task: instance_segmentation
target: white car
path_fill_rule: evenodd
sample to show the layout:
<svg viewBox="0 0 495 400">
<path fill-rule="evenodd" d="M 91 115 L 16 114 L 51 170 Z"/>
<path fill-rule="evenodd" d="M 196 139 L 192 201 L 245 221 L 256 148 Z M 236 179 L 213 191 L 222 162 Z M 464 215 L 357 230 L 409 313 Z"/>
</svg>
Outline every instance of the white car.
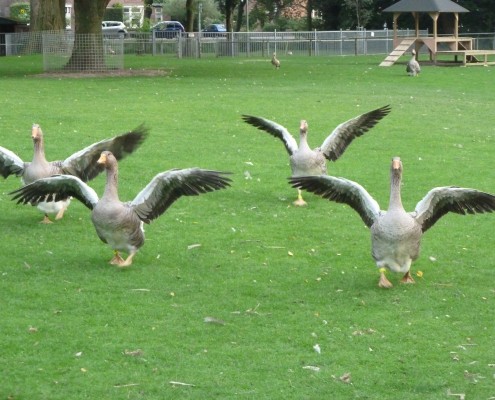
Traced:
<svg viewBox="0 0 495 400">
<path fill-rule="evenodd" d="M 126 27 L 123 22 L 119 21 L 102 21 L 102 33 L 105 34 L 122 34 L 127 35 L 127 31 Z"/>
</svg>

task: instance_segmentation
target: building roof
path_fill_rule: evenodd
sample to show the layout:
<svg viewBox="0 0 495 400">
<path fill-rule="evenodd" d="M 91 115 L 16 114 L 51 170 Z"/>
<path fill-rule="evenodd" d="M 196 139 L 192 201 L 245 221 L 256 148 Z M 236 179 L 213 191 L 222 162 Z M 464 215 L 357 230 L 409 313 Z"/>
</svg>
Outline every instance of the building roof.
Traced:
<svg viewBox="0 0 495 400">
<path fill-rule="evenodd" d="M 12 19 L 3 17 L 0 17 L 0 25 L 11 25 L 13 26 L 18 24 L 20 23 Z"/>
<path fill-rule="evenodd" d="M 450 0 L 401 0 L 389 7 L 383 10 L 383 12 L 432 12 L 463 13 L 470 11 Z"/>
</svg>

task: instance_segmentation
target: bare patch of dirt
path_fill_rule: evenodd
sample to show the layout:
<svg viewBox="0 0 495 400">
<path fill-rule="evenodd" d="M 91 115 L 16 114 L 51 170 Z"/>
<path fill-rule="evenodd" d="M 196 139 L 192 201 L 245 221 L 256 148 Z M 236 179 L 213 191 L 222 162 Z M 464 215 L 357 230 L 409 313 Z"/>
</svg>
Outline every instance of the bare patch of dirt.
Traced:
<svg viewBox="0 0 495 400">
<path fill-rule="evenodd" d="M 164 70 L 138 69 L 124 69 L 122 70 L 118 70 L 91 72 L 92 71 L 82 72 L 65 72 L 61 71 L 53 72 L 49 72 L 36 75 L 40 77 L 55 78 L 82 78 L 115 77 L 154 77 L 165 76 L 169 75 L 170 71 Z"/>
</svg>

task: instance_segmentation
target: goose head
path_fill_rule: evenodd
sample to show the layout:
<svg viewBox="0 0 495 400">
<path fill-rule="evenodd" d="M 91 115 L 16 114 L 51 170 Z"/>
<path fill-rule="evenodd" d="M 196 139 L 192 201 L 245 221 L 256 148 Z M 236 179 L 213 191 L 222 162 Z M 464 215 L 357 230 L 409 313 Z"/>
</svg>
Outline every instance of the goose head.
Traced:
<svg viewBox="0 0 495 400">
<path fill-rule="evenodd" d="M 107 169 L 111 169 L 111 168 L 116 166 L 117 162 L 117 161 L 114 155 L 109 151 L 103 151 L 97 161 L 97 164 L 102 165 Z"/>
<path fill-rule="evenodd" d="M 43 134 L 41 129 L 39 125 L 37 124 L 33 124 L 32 127 L 32 133 L 31 135 L 32 139 L 35 144 L 41 142 L 43 138 Z"/>
<path fill-rule="evenodd" d="M 100 154 L 100 158 L 95 162 L 99 165 L 102 165 L 106 170 L 113 171 L 117 171 L 118 166 L 117 161 L 117 160 L 111 151 L 105 150 Z"/>
<path fill-rule="evenodd" d="M 300 136 L 307 136 L 308 126 L 308 124 L 306 120 L 301 120 L 300 123 Z"/>
</svg>

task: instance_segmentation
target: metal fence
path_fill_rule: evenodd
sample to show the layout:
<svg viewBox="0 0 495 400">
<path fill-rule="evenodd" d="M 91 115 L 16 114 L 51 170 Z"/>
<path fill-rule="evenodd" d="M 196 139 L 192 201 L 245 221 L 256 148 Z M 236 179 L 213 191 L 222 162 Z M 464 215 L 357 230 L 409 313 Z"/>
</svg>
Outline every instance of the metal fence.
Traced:
<svg viewBox="0 0 495 400">
<path fill-rule="evenodd" d="M 272 53 L 311 56 L 389 54 L 393 49 L 393 31 L 385 30 L 285 32 L 237 32 L 207 36 L 203 33 L 185 33 L 173 38 L 159 38 L 150 33 L 131 32 L 125 36 L 103 37 L 105 65 L 109 68 L 123 68 L 123 57 L 127 54 L 151 54 L 155 56 L 186 57 L 270 57 Z M 46 70 L 61 68 L 71 55 L 74 38 L 73 32 L 48 32 L 0 34 L 0 55 L 18 55 L 40 53 L 44 54 L 44 66 Z M 465 35 L 474 38 L 474 49 L 491 50 L 495 49 L 495 33 Z M 400 30 L 397 34 L 401 37 L 415 37 L 415 30 Z M 420 36 L 428 36 L 428 31 L 420 31 Z M 88 45 L 92 44 L 92 38 L 87 38 Z"/>
</svg>

